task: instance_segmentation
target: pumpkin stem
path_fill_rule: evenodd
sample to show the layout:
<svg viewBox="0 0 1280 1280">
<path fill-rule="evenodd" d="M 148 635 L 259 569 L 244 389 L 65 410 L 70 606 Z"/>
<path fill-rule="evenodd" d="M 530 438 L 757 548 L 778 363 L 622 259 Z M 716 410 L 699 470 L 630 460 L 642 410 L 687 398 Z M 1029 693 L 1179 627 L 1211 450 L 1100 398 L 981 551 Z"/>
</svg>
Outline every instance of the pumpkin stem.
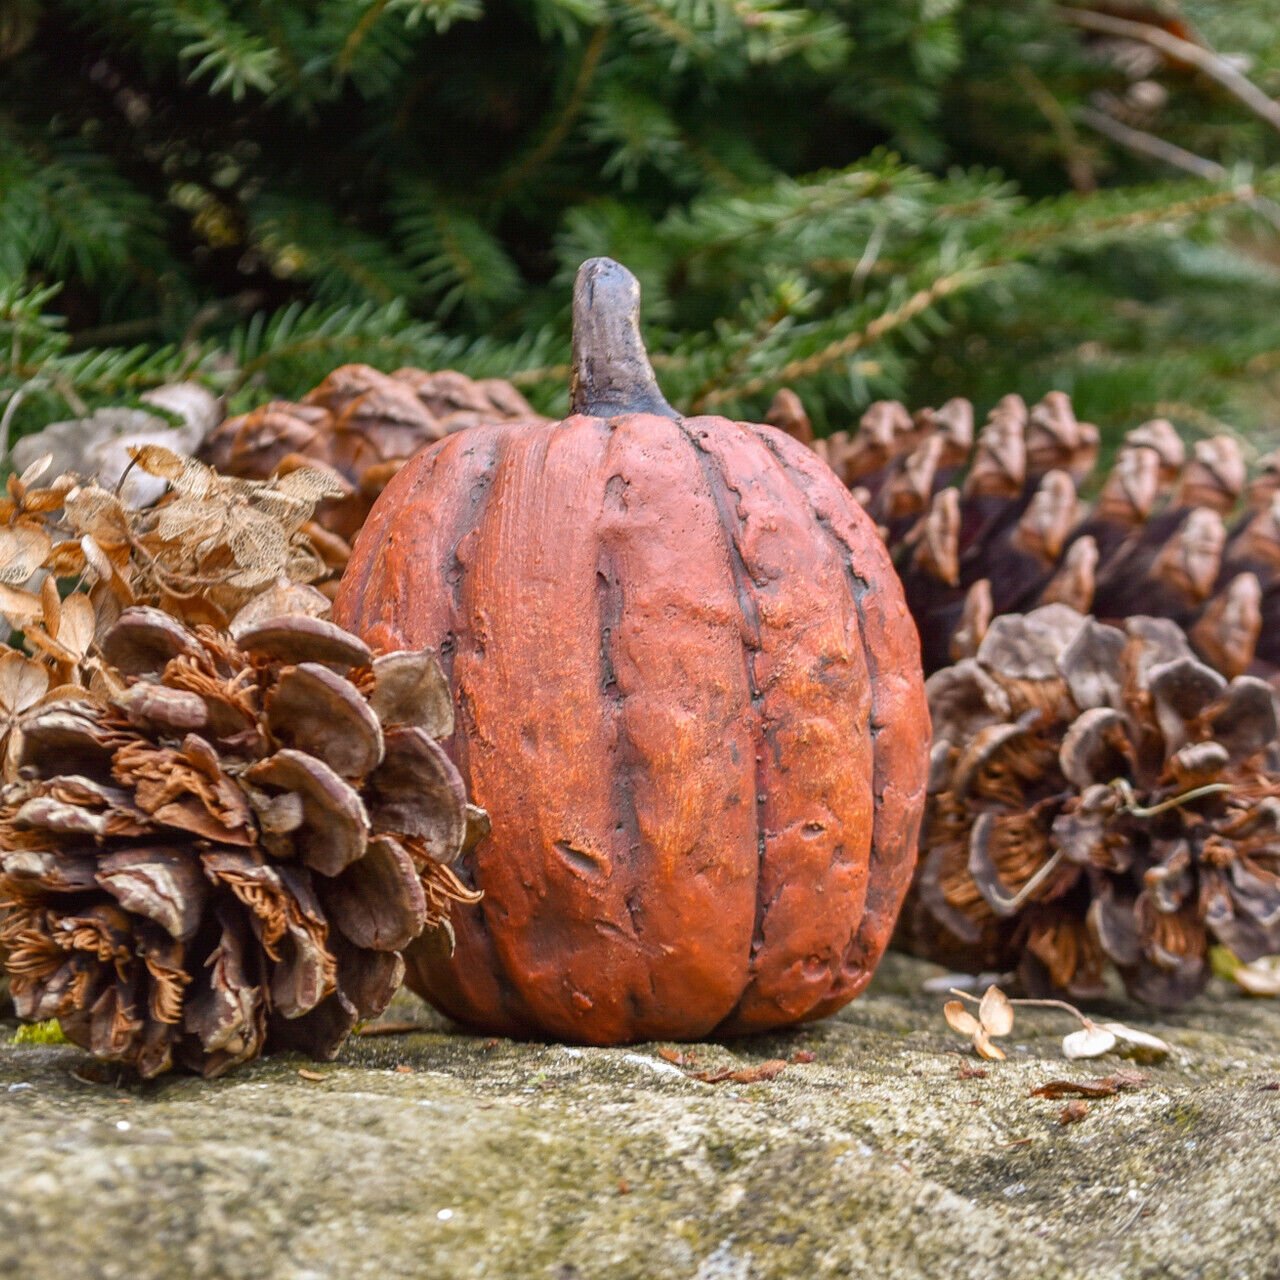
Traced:
<svg viewBox="0 0 1280 1280">
<path fill-rule="evenodd" d="M 666 401 L 659 388 L 641 336 L 639 324 L 640 287 L 636 277 L 621 264 L 601 256 L 584 262 L 577 273 L 573 295 L 573 351 L 571 393 L 572 413 L 604 418 L 630 413 L 649 413 L 675 418 L 680 416 Z"/>
</svg>

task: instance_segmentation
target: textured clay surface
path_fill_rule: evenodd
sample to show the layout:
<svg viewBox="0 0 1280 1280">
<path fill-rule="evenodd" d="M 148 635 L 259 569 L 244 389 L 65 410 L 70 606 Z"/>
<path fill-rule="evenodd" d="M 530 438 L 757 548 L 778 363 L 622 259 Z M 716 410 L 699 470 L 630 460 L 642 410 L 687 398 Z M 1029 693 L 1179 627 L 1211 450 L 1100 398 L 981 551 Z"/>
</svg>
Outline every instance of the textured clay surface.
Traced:
<svg viewBox="0 0 1280 1280">
<path fill-rule="evenodd" d="M 486 896 L 455 915 L 458 949 L 450 962 L 425 944 L 409 956 L 410 984 L 453 1018 L 486 1031 L 607 1043 L 761 1030 L 830 1013 L 861 992 L 884 948 L 912 871 L 923 799 L 929 726 L 915 631 L 887 556 L 870 523 L 837 479 L 809 450 L 769 427 L 635 412 L 608 419 L 578 414 L 558 424 L 498 424 L 468 429 L 424 450 L 389 484 L 362 532 L 336 604 L 336 618 L 379 648 L 435 647 L 454 687 L 459 729 L 448 748 L 494 828 L 459 869 Z"/>
</svg>

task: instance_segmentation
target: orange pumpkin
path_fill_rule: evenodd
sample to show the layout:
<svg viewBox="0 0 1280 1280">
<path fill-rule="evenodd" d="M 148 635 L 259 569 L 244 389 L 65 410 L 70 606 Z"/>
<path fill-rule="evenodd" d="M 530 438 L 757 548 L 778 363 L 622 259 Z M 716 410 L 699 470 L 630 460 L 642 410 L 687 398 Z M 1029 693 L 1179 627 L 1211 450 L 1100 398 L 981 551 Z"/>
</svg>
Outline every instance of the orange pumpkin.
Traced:
<svg viewBox="0 0 1280 1280">
<path fill-rule="evenodd" d="M 773 428 L 712 417 L 683 418 L 661 397 L 639 335 L 637 281 L 616 262 L 596 258 L 581 267 L 575 288 L 573 412 L 564 422 L 478 425 L 424 448 L 388 485 L 359 536 L 335 604 L 336 619 L 380 648 L 435 647 L 453 685 L 459 726 L 449 747 L 475 801 L 490 812 L 493 833 L 465 856 L 459 870 L 485 897 L 455 914 L 456 952 L 447 960 L 438 940 L 409 954 L 409 985 L 455 1019 L 486 1032 L 608 1043 L 762 1030 L 828 1014 L 859 994 L 883 951 L 912 873 L 924 794 L 929 730 L 917 636 L 882 541 L 846 489 L 812 452 Z"/>
</svg>

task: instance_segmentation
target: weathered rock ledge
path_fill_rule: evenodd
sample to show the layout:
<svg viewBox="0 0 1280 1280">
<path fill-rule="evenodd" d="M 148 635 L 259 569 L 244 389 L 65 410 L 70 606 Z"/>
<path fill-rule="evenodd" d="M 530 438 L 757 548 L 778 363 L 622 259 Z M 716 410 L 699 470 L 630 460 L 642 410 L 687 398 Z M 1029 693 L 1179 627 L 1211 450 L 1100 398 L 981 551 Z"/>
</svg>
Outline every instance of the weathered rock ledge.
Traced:
<svg viewBox="0 0 1280 1280">
<path fill-rule="evenodd" d="M 1143 1089 L 1094 1102 L 1078 1124 L 1059 1124 L 1062 1103 L 1027 1096 L 1048 1078 L 1102 1076 L 1125 1064 L 1113 1056 L 1074 1065 L 1061 1059 L 1058 1040 L 1070 1025 L 1041 1012 L 1020 1015 L 1007 1063 L 988 1064 L 985 1077 L 961 1071 L 979 1064 L 940 1018 L 941 997 L 918 994 L 927 966 L 893 956 L 870 994 L 836 1018 L 789 1035 L 692 1048 L 705 1069 L 813 1054 L 764 1084 L 699 1083 L 648 1046 L 606 1051 L 486 1040 L 440 1030 L 352 1041 L 336 1064 L 277 1058 L 212 1085 L 179 1076 L 144 1087 L 118 1081 L 72 1048 L 16 1045 L 6 1023 L 0 1047 L 0 1277 L 224 1280 L 417 1277 L 691 1278 L 725 1280 L 803 1277 L 1183 1277 L 1264 1280 L 1280 1275 L 1280 1004 L 1243 999 L 1220 987 L 1181 1014 L 1157 1020 L 1128 1005 L 1114 1012 L 1177 1046 Z M 404 996 L 392 1014 L 430 1019 Z"/>
</svg>

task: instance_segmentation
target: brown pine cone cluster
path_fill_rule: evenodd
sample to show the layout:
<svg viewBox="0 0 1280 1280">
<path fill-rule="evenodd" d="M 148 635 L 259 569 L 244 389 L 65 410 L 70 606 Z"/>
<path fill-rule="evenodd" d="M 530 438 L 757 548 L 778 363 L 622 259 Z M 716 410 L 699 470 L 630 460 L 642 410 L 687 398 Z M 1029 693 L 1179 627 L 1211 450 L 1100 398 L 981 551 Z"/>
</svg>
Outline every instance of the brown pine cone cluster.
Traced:
<svg viewBox="0 0 1280 1280">
<path fill-rule="evenodd" d="M 71 1041 L 150 1078 L 176 1065 L 213 1077 L 272 1049 L 292 1048 L 331 1058 L 358 1020 L 381 1013 L 402 980 L 401 950 L 430 926 L 443 925 L 450 898 L 474 899 L 447 867 L 484 819 L 466 804 L 461 778 L 437 742 L 452 732 L 452 703 L 443 675 L 430 652 L 373 655 L 363 642 L 321 618 L 291 616 L 250 623 L 233 636 L 204 627 L 191 630 L 158 609 L 129 608 L 102 638 L 90 688 L 67 687 L 27 710 L 11 727 L 10 776 L 0 798 L 0 941 L 18 1014 L 29 1019 L 57 1018 Z"/>
<path fill-rule="evenodd" d="M 1121 628 L 1101 624 L 1061 603 L 992 620 L 972 657 L 934 674 L 927 683 L 934 733 L 929 802 L 917 881 L 900 922 L 898 942 L 918 954 L 967 971 L 1016 969 L 1032 993 L 1064 992 L 1079 998 L 1100 994 L 1107 964 L 1114 965 L 1133 997 L 1170 1008 L 1197 994 L 1206 980 L 1208 947 L 1215 939 L 1245 961 L 1280 952 L 1280 750 L 1274 689 L 1254 676 L 1228 680 L 1194 655 L 1183 631 L 1171 620 L 1132 615 Z"/>
<path fill-rule="evenodd" d="M 225 420 L 211 433 L 204 447 L 204 459 L 224 474 L 261 480 L 302 466 L 322 465 L 336 475 L 346 492 L 320 507 L 316 522 L 334 538 L 319 542 L 338 561 L 363 523 L 374 500 L 403 463 L 422 446 L 455 431 L 484 422 L 533 419 L 539 417 L 511 384 L 499 379 L 473 380 L 459 372 L 403 368 L 389 375 L 362 364 L 339 366 L 299 402 L 271 401 L 248 413 Z"/>
<path fill-rule="evenodd" d="M 1271 677 L 1280 667 L 1280 455 L 1267 458 L 1249 486 L 1239 445 L 1226 435 L 1198 441 L 1189 454 L 1170 422 L 1154 419 L 1129 432 L 1106 477 L 1094 478 L 1100 436 L 1094 425 L 1078 422 L 1068 396 L 1053 391 L 1030 409 L 1016 394 L 1001 399 L 976 437 L 972 405 L 960 398 L 913 415 L 897 402 L 877 402 L 855 430 L 814 441 L 801 405 L 791 393 L 782 391 L 774 402 L 769 421 L 812 444 L 861 500 L 883 531 L 894 555 L 921 635 L 926 672 L 972 654 L 993 617 L 1059 601 L 1108 621 L 1140 613 L 1171 618 L 1187 631 L 1198 654 L 1228 676 L 1250 671 Z M 1086 506 L 1079 494 L 1096 488 L 1096 500 Z"/>
</svg>

